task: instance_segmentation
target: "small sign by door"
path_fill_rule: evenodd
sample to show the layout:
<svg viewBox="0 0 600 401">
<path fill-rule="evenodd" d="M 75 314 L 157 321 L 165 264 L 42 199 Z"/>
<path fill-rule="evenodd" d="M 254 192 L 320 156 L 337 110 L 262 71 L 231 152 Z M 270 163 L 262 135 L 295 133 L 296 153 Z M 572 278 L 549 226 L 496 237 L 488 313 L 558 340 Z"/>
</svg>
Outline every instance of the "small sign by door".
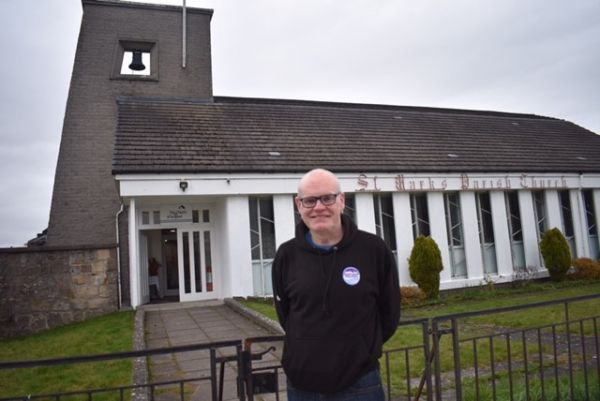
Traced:
<svg viewBox="0 0 600 401">
<path fill-rule="evenodd" d="M 186 222 L 192 222 L 192 209 L 186 205 L 182 204 L 175 205 L 171 205 L 161 206 L 160 215 L 161 223 Z"/>
</svg>

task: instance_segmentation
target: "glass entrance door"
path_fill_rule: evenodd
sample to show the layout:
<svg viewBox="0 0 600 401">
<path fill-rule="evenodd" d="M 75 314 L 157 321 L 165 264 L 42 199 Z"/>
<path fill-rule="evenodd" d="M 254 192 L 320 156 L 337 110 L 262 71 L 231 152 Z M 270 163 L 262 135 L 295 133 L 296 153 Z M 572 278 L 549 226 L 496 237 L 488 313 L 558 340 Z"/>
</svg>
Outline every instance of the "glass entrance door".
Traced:
<svg viewBox="0 0 600 401">
<path fill-rule="evenodd" d="M 212 299 L 217 297 L 214 286 L 213 277 L 213 258 L 211 234 L 211 229 L 178 229 L 177 232 L 179 279 L 179 287 L 180 301 L 188 301 Z"/>
</svg>

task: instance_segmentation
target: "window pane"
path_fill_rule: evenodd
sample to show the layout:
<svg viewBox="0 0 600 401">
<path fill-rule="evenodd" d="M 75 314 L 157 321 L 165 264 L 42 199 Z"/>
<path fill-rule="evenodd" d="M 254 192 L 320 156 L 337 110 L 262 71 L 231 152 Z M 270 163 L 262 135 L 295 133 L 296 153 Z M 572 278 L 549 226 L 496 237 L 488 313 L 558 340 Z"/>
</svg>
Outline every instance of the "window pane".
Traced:
<svg viewBox="0 0 600 401">
<path fill-rule="evenodd" d="M 204 235 L 204 240 L 205 262 L 206 284 L 206 288 L 207 292 L 213 291 L 212 267 L 211 245 L 210 232 L 205 230 Z"/>
<path fill-rule="evenodd" d="M 596 215 L 594 207 L 593 198 L 593 192 L 590 190 L 584 190 L 583 193 L 586 217 L 588 234 L 591 235 L 597 235 L 598 231 L 596 223 Z"/>
<path fill-rule="evenodd" d="M 260 207 L 259 211 L 260 215 L 262 252 L 263 252 L 262 258 L 270 259 L 274 257 L 275 253 L 275 244 L 274 221 L 273 203 L 271 198 L 260 198 Z"/>
<path fill-rule="evenodd" d="M 143 212 L 142 213 L 142 224 L 147 225 L 149 224 L 149 212 L 145 211 Z"/>
<path fill-rule="evenodd" d="M 569 195 L 569 191 L 560 191 L 559 196 L 561 205 L 561 209 L 564 227 L 564 233 L 566 237 L 573 237 L 574 235 L 573 223 L 572 216 L 570 199 Z"/>
<path fill-rule="evenodd" d="M 518 193 L 513 191 L 514 192 L 507 192 L 506 194 L 509 223 L 510 234 L 513 241 L 522 241 L 522 230 L 520 212 L 518 197 Z"/>
<path fill-rule="evenodd" d="M 491 209 L 491 205 L 489 193 L 479 193 L 477 194 L 479 213 L 478 217 L 480 218 L 480 228 L 481 240 L 485 243 L 494 243 L 493 224 Z"/>
<path fill-rule="evenodd" d="M 346 193 L 345 196 L 345 211 L 344 209 L 345 214 L 349 216 L 355 223 L 356 221 L 356 215 L 355 198 L 354 194 L 350 194 Z"/>
<path fill-rule="evenodd" d="M 189 246 L 189 235 L 185 231 L 182 235 L 183 248 L 184 282 L 184 287 L 185 293 L 191 293 L 190 273 L 190 269 Z"/>
<path fill-rule="evenodd" d="M 427 195 L 423 193 L 419 194 L 411 194 L 410 199 L 412 223 L 413 233 L 413 238 L 415 239 L 419 236 L 430 236 L 429 221 L 427 199 Z"/>
<path fill-rule="evenodd" d="M 537 192 L 533 192 L 534 202 L 536 217 L 538 232 L 538 236 L 541 240 L 543 233 L 547 230 L 546 223 L 546 216 L 545 199 L 544 192 L 540 191 L 535 191 Z"/>
<path fill-rule="evenodd" d="M 194 261 L 195 286 L 196 292 L 202 292 L 202 280 L 200 260 L 200 233 L 197 231 L 193 231 Z"/>
<path fill-rule="evenodd" d="M 446 195 L 446 215 L 448 230 L 448 240 L 450 246 L 462 246 L 463 241 L 461 217 L 460 213 L 460 209 L 459 198 L 457 193 L 450 193 Z"/>
</svg>

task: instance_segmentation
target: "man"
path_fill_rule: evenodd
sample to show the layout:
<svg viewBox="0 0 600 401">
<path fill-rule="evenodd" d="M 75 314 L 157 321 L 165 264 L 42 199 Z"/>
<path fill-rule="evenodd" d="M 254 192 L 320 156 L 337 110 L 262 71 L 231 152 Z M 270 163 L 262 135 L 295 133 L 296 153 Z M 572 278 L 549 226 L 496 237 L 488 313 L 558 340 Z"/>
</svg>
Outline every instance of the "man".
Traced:
<svg viewBox="0 0 600 401">
<path fill-rule="evenodd" d="M 396 266 L 392 253 L 383 241 L 375 235 L 359 230 L 349 217 L 344 215 L 345 197 L 336 176 L 328 170 L 316 169 L 310 171 L 301 179 L 295 201 L 302 220 L 297 226 L 295 237 L 279 247 L 273 263 L 273 285 L 275 304 L 279 320 L 286 333 L 282 361 L 288 380 L 288 401 L 311 400 L 347 400 L 374 401 L 385 400 L 380 378 L 378 359 L 381 355 L 383 343 L 393 335 L 397 327 L 400 313 L 400 291 Z"/>
</svg>

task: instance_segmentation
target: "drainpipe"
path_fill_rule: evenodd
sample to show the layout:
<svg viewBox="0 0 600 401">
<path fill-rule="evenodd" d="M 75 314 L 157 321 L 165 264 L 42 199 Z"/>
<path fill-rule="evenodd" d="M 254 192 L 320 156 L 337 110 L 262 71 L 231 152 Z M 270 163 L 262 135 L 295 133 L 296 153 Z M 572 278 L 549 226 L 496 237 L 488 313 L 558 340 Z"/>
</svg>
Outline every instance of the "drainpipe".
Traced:
<svg viewBox="0 0 600 401">
<path fill-rule="evenodd" d="M 122 202 L 120 202 L 120 210 L 116 213 L 115 218 L 116 239 L 117 245 L 117 269 L 118 303 L 118 308 L 120 311 L 122 304 L 121 281 L 121 272 L 120 249 L 119 226 L 119 218 L 121 214 L 124 210 L 124 206 Z"/>
</svg>

